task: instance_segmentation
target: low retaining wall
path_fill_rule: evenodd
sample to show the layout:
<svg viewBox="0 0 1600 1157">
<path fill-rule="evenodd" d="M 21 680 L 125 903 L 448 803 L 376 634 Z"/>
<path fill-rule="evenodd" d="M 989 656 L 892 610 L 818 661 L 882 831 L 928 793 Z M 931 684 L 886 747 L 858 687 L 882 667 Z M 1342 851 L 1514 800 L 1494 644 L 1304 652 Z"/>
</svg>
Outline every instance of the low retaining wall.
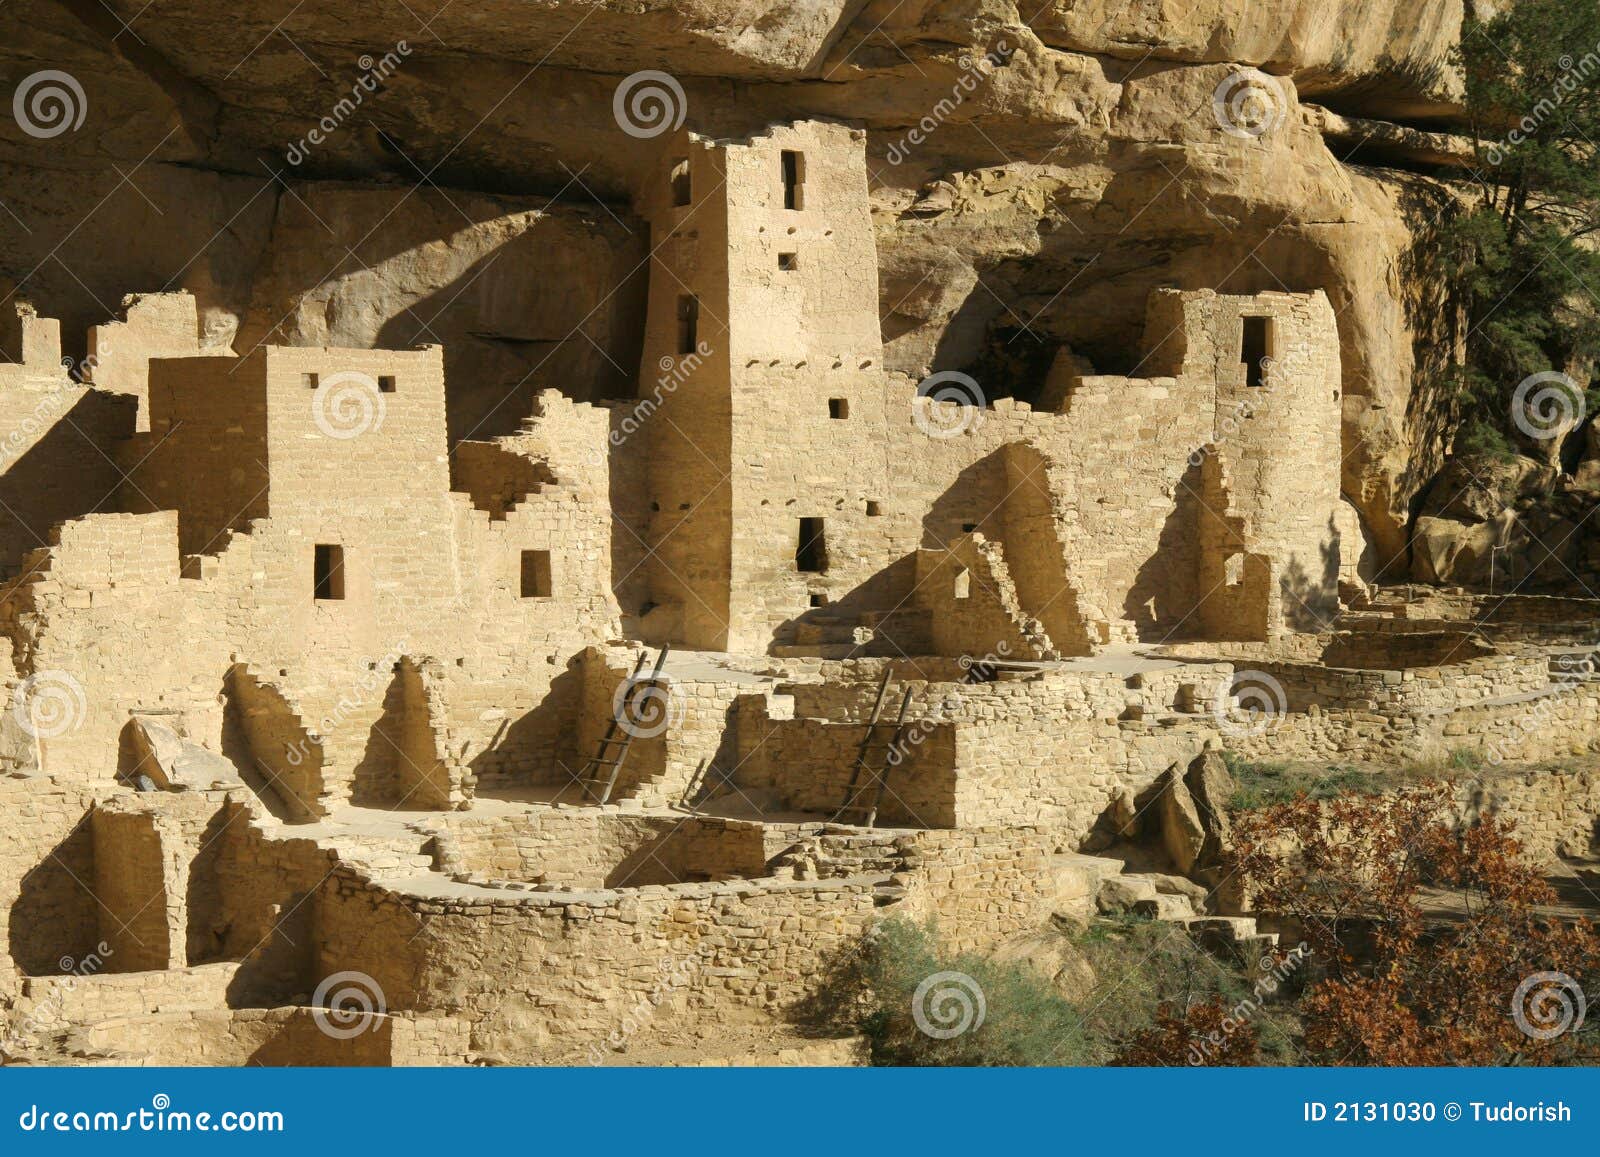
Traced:
<svg viewBox="0 0 1600 1157">
<path fill-rule="evenodd" d="M 767 853 L 761 824 L 690 816 L 647 816 L 611 808 L 560 807 L 496 816 L 453 815 L 435 826 L 438 870 L 453 874 L 579 888 L 605 888 L 764 875 Z"/>
</svg>

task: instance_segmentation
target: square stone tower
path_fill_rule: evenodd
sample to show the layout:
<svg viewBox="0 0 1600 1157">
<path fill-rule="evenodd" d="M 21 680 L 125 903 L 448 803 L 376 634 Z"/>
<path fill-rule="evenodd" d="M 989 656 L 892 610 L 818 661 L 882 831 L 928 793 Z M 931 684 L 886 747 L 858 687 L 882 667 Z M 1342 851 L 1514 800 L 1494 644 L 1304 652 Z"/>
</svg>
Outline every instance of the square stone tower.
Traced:
<svg viewBox="0 0 1600 1157">
<path fill-rule="evenodd" d="M 655 416 L 647 424 L 653 504 L 649 535 L 652 601 L 643 618 L 646 635 L 708 649 L 764 649 L 775 607 L 805 606 L 806 528 L 821 520 L 815 497 L 797 485 L 813 435 L 870 441 L 865 424 L 845 425 L 853 407 L 882 403 L 877 258 L 869 208 L 863 132 L 829 122 L 781 125 L 747 141 L 713 141 L 685 131 L 672 138 L 638 206 L 652 228 L 652 259 L 640 397 Z"/>
</svg>

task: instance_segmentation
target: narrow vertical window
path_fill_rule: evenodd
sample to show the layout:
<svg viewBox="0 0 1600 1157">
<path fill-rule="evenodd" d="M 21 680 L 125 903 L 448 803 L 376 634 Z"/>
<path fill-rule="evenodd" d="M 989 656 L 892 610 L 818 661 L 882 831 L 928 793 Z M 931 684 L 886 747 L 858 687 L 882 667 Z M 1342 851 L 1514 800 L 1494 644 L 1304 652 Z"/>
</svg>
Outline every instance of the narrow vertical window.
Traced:
<svg viewBox="0 0 1600 1157">
<path fill-rule="evenodd" d="M 547 598 L 552 596 L 553 591 L 552 584 L 550 552 L 541 550 L 525 550 L 521 552 L 520 593 L 522 598 Z"/>
<path fill-rule="evenodd" d="M 696 352 L 698 341 L 697 333 L 699 309 L 698 298 L 691 295 L 679 296 L 677 317 L 678 337 L 678 354 L 685 355 Z"/>
<path fill-rule="evenodd" d="M 781 165 L 784 190 L 784 208 L 791 210 L 803 209 L 804 158 L 800 152 L 789 150 L 783 150 L 781 156 Z"/>
<path fill-rule="evenodd" d="M 1247 317 L 1242 318 L 1243 327 L 1240 358 L 1245 367 L 1247 387 L 1258 388 L 1264 385 L 1271 354 L 1271 333 L 1272 319 L 1265 317 Z"/>
<path fill-rule="evenodd" d="M 342 546 L 333 544 L 316 544 L 314 550 L 314 570 L 313 577 L 314 599 L 321 601 L 343 600 L 345 596 L 344 567 L 344 554 Z"/>
<path fill-rule="evenodd" d="M 827 569 L 827 558 L 825 538 L 825 520 L 821 517 L 800 519 L 795 560 L 797 570 L 803 573 L 825 573 Z"/>
</svg>

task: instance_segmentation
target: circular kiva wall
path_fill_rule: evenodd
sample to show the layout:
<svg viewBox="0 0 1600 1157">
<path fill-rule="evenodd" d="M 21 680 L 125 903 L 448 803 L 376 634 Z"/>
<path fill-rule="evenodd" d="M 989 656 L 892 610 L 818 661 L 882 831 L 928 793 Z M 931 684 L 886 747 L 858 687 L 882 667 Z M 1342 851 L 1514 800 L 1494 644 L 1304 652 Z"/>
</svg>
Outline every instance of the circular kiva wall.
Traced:
<svg viewBox="0 0 1600 1157">
<path fill-rule="evenodd" d="M 440 869 L 473 881 L 494 880 L 546 886 L 555 889 L 604 889 L 766 876 L 767 857 L 761 824 L 691 816 L 647 816 L 597 808 L 542 808 L 514 814 L 482 817 L 453 816 L 444 822 L 436 836 Z"/>
</svg>

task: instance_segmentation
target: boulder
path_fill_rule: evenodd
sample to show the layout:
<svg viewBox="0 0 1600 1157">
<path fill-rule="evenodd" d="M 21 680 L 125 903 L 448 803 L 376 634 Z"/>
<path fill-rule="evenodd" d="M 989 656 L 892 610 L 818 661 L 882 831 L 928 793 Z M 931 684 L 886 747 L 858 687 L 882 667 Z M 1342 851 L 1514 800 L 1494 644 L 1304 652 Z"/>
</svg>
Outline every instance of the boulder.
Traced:
<svg viewBox="0 0 1600 1157">
<path fill-rule="evenodd" d="M 1549 494 L 1557 483 L 1558 470 L 1524 455 L 1505 458 L 1450 458 L 1429 487 L 1419 510 L 1419 515 L 1467 523 L 1483 522 L 1493 519 L 1522 500 Z"/>
<path fill-rule="evenodd" d="M 1157 895 L 1176 896 L 1186 899 L 1196 912 L 1204 911 L 1209 894 L 1207 888 L 1202 885 L 1184 877 L 1157 873 L 1141 873 L 1128 878 L 1148 880 L 1156 890 Z"/>
<path fill-rule="evenodd" d="M 1077 854 L 1065 854 L 1052 857 L 1052 876 L 1054 884 L 1054 914 L 1075 921 L 1085 920 L 1095 913 L 1097 895 L 1103 882 L 1120 874 L 1124 864 L 1119 860 Z"/>
<path fill-rule="evenodd" d="M 1186 875 L 1195 869 L 1205 849 L 1207 833 L 1198 806 L 1175 765 L 1164 774 L 1158 802 L 1158 808 L 1163 845 L 1177 870 Z"/>
<path fill-rule="evenodd" d="M 174 791 L 227 790 L 246 786 L 238 770 L 230 760 L 183 737 L 171 729 L 148 718 L 136 718 L 128 725 L 127 740 L 133 763 L 124 776 L 131 781 L 146 776 L 159 790 Z"/>
<path fill-rule="evenodd" d="M 1196 915 L 1193 906 L 1187 897 L 1173 894 L 1159 893 L 1153 898 L 1139 901 L 1132 908 L 1133 915 L 1155 920 L 1177 921 L 1191 919 Z"/>
<path fill-rule="evenodd" d="M 1001 944 L 991 955 L 996 962 L 1017 963 L 1051 984 L 1068 1001 L 1081 1002 L 1091 995 L 1097 982 L 1096 974 L 1087 959 L 1069 938 L 1053 928 L 1023 933 Z"/>
<path fill-rule="evenodd" d="M 1588 492 L 1600 492 L 1600 423 L 1591 420 L 1585 431 L 1586 439 L 1584 454 L 1573 475 L 1573 488 Z"/>
<path fill-rule="evenodd" d="M 1137 837 L 1139 830 L 1139 813 L 1133 792 L 1125 785 L 1120 785 L 1113 791 L 1109 811 L 1109 816 L 1114 830 L 1119 837 L 1131 840 Z"/>
<path fill-rule="evenodd" d="M 1153 900 L 1158 893 L 1154 885 L 1149 879 L 1138 877 L 1111 877 L 1100 883 L 1096 898 L 1096 906 L 1101 913 L 1107 915 L 1117 915 L 1131 912 L 1140 901 Z"/>
<path fill-rule="evenodd" d="M 1200 859 L 1201 866 L 1210 866 L 1218 862 L 1231 841 L 1231 824 L 1228 812 L 1229 803 L 1237 787 L 1220 752 L 1206 751 L 1191 763 L 1184 781 L 1197 807 L 1206 832 L 1206 840 Z"/>
</svg>

